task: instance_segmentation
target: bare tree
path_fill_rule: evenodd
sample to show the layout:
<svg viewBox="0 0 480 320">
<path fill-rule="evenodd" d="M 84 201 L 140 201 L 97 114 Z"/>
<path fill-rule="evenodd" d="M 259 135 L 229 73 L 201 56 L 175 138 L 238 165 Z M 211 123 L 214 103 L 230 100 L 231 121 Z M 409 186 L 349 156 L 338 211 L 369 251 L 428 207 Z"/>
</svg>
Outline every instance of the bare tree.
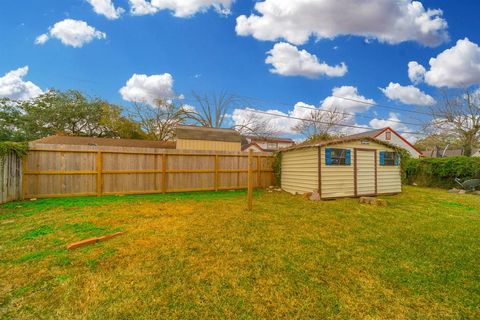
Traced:
<svg viewBox="0 0 480 320">
<path fill-rule="evenodd" d="M 336 134 L 334 130 L 338 125 L 342 123 L 349 118 L 349 114 L 340 111 L 336 107 L 327 110 L 319 109 L 311 110 L 306 117 L 299 121 L 299 122 L 293 129 L 294 131 L 303 135 L 309 140 L 326 138 Z"/>
<path fill-rule="evenodd" d="M 455 92 L 452 96 L 452 93 L 446 90 L 443 91 L 443 102 L 429 108 L 431 109 L 432 120 L 427 123 L 426 129 L 430 129 L 437 133 L 441 133 L 458 138 L 464 150 L 464 155 L 471 156 L 472 150 L 478 143 L 480 136 L 480 91 L 473 92 L 465 88 L 462 92 Z"/>
<path fill-rule="evenodd" d="M 272 123 L 270 118 L 262 117 L 255 113 L 254 111 L 247 108 L 245 111 L 246 112 L 245 117 L 242 121 L 235 125 L 235 129 L 244 135 L 253 136 L 259 138 L 267 138 L 275 136 L 279 134 L 278 130 Z"/>
<path fill-rule="evenodd" d="M 224 91 L 218 94 L 214 93 L 209 95 L 207 94 L 201 95 L 194 92 L 192 94 L 196 102 L 196 111 L 190 114 L 189 117 L 201 126 L 205 127 L 220 128 L 224 123 L 229 111 L 237 105 L 241 101 L 237 96 Z"/>
<path fill-rule="evenodd" d="M 139 122 L 142 130 L 147 134 L 148 138 L 156 140 L 172 140 L 175 136 L 175 131 L 177 126 L 184 123 L 188 118 L 191 112 L 189 109 L 183 106 L 179 106 L 173 103 L 159 99 L 155 101 L 156 106 L 151 106 L 145 103 L 133 103 L 132 117 Z"/>
</svg>

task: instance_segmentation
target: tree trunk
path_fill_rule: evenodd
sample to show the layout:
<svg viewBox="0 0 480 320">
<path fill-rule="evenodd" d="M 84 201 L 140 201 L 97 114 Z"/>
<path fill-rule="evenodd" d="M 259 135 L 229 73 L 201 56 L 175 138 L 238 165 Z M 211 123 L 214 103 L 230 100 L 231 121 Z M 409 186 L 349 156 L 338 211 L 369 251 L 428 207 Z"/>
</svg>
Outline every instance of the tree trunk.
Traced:
<svg viewBox="0 0 480 320">
<path fill-rule="evenodd" d="M 468 157 L 470 157 L 472 154 L 473 149 L 475 141 L 475 134 L 467 133 L 465 136 L 464 151 L 464 155 Z"/>
</svg>

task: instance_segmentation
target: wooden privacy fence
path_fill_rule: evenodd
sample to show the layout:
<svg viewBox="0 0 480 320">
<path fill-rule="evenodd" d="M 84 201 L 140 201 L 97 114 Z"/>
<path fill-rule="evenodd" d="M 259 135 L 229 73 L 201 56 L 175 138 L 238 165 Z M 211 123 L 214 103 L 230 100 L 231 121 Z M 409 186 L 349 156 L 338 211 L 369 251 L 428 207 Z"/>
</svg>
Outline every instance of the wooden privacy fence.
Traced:
<svg viewBox="0 0 480 320">
<path fill-rule="evenodd" d="M 134 151 L 134 149 L 112 150 L 85 150 L 41 148 L 33 147 L 23 161 L 23 198 L 78 196 L 92 195 L 135 194 L 199 191 L 209 191 L 239 189 L 247 188 L 248 178 L 248 154 L 241 152 L 201 152 L 177 150 L 157 149 L 153 151 Z M 273 184 L 273 172 L 272 167 L 273 159 L 270 154 L 253 154 L 252 162 L 253 181 L 254 187 L 266 187 Z"/>
<path fill-rule="evenodd" d="M 22 184 L 21 162 L 19 157 L 13 152 L 0 159 L 0 203 L 3 203 L 11 201 L 20 199 L 22 194 Z"/>
</svg>

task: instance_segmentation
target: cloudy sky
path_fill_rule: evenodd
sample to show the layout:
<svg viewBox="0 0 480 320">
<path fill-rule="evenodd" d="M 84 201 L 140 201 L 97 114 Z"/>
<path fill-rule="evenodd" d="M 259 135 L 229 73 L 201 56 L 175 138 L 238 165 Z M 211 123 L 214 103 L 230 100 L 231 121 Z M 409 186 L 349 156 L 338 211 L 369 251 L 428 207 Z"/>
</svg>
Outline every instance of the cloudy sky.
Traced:
<svg viewBox="0 0 480 320">
<path fill-rule="evenodd" d="M 219 0 L 51 0 L 35 1 L 1 0 L 0 5 L 0 98 L 29 99 L 51 88 L 63 90 L 73 88 L 127 107 L 133 100 L 151 102 L 155 97 L 172 98 L 183 96 L 185 103 L 191 104 L 191 90 L 199 92 L 228 91 L 250 99 L 248 104 L 232 112 L 228 125 L 243 121 L 248 115 L 249 109 L 262 110 L 279 116 L 258 115 L 272 119 L 282 135 L 293 135 L 291 128 L 296 121 L 287 117 L 302 118 L 313 108 L 330 109 L 334 107 L 349 115 L 346 124 L 357 127 L 376 128 L 390 125 L 414 139 L 418 124 L 430 106 L 438 102 L 439 88 L 477 87 L 480 83 L 480 2 L 469 0 L 361 0 L 265 0 L 261 1 Z M 349 132 L 361 129 L 343 127 Z"/>
</svg>

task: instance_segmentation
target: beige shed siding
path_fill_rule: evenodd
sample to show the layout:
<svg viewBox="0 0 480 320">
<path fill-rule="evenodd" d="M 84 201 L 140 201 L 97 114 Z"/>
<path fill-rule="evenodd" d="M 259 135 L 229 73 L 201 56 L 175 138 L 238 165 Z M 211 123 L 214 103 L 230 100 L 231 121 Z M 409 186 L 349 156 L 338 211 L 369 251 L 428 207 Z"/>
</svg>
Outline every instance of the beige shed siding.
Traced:
<svg viewBox="0 0 480 320">
<path fill-rule="evenodd" d="M 377 194 L 398 193 L 402 191 L 401 181 L 400 166 L 380 166 L 380 151 L 393 151 L 393 149 L 369 140 L 368 144 L 364 144 L 360 141 L 341 143 L 321 148 L 321 198 L 328 198 L 351 197 L 355 196 L 355 155 L 354 148 L 374 150 L 376 154 L 377 180 Z M 318 189 L 318 149 L 314 147 L 312 148 L 299 149 L 284 152 L 282 160 L 282 187 L 286 192 L 303 194 Z M 373 151 L 370 156 L 358 149 L 359 156 L 357 164 L 359 168 L 366 168 L 367 172 L 364 176 L 359 175 L 357 183 L 358 191 L 357 195 L 374 193 L 375 187 L 375 167 L 367 164 L 374 161 Z M 343 148 L 351 150 L 351 165 L 347 166 L 327 166 L 325 160 L 325 148 Z M 365 179 L 371 174 L 372 179 Z"/>
<path fill-rule="evenodd" d="M 357 196 L 367 195 L 371 195 L 376 193 L 375 184 L 375 154 L 376 150 L 370 151 L 372 150 L 357 150 L 356 154 L 357 172 Z"/>
<path fill-rule="evenodd" d="M 322 157 L 321 162 L 321 197 L 325 198 L 346 197 L 355 195 L 354 188 L 354 155 L 353 148 L 348 147 L 351 144 L 339 144 L 326 147 L 322 147 L 321 154 Z M 326 148 L 351 148 L 351 165 L 347 166 L 326 166 L 325 151 Z"/>
<path fill-rule="evenodd" d="M 281 185 L 282 189 L 293 194 L 297 193 L 301 194 L 309 192 L 312 192 L 318 188 L 318 148 L 304 148 L 306 149 L 301 149 L 284 152 L 282 158 L 282 164 Z"/>
<path fill-rule="evenodd" d="M 376 150 L 377 156 L 377 193 L 394 193 L 401 192 L 401 187 L 400 166 L 379 166 L 380 151 L 394 151 L 383 145 L 370 141 L 366 145 L 359 141 L 337 144 L 326 147 L 322 147 L 321 188 L 322 192 L 321 197 L 324 198 L 347 197 L 355 196 L 354 167 L 355 158 L 354 157 L 354 148 L 363 149 L 371 149 Z M 325 148 L 345 148 L 351 150 L 351 166 L 326 166 L 325 159 Z M 374 190 L 374 179 L 360 187 L 367 189 Z"/>
<path fill-rule="evenodd" d="M 219 151 L 241 151 L 241 142 L 227 142 L 219 141 L 201 140 L 179 139 L 176 142 L 176 148 L 180 150 L 198 150 Z"/>
<path fill-rule="evenodd" d="M 378 178 L 377 187 L 377 194 L 388 193 L 399 193 L 402 191 L 401 178 L 401 171 L 400 166 L 378 166 L 377 173 L 377 180 Z M 389 150 L 384 150 L 387 151 Z"/>
</svg>

